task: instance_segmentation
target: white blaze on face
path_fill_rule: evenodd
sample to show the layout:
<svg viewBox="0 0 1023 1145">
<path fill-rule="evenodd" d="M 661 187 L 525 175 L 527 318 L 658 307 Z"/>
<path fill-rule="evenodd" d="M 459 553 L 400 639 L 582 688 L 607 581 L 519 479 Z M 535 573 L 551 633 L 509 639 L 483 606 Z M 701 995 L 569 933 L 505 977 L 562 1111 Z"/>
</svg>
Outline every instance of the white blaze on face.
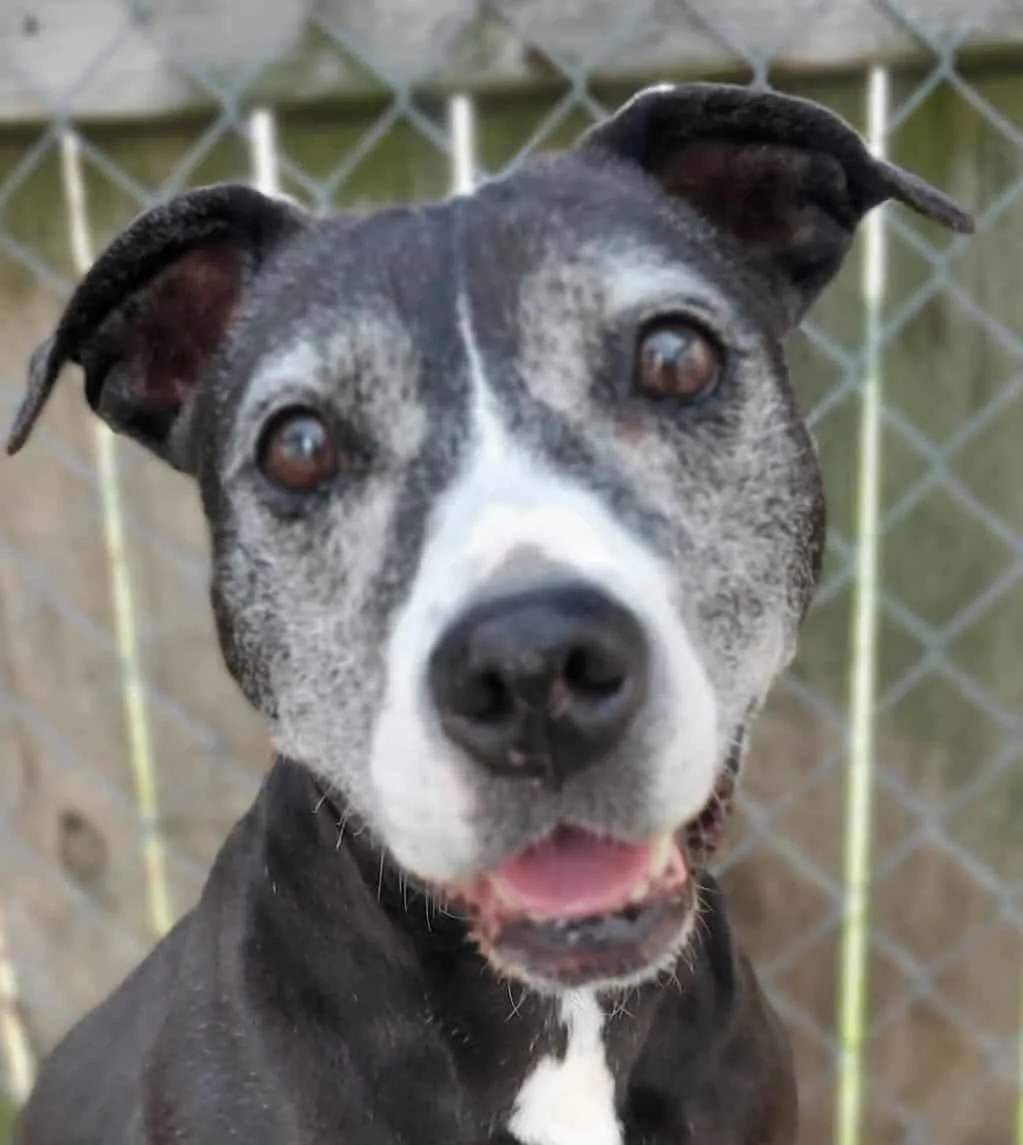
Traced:
<svg viewBox="0 0 1023 1145">
<path fill-rule="evenodd" d="M 717 711 L 712 689 L 673 601 L 670 572 L 659 556 L 630 535 L 593 493 L 539 462 L 508 436 L 484 372 L 466 298 L 459 302 L 459 324 L 472 377 L 474 440 L 465 468 L 434 507 L 420 565 L 406 602 L 397 615 L 387 651 L 385 696 L 377 722 L 370 765 L 373 822 L 399 863 L 421 878 L 447 883 L 478 873 L 478 844 L 473 825 L 474 797 L 470 761 L 464 760 L 438 729 L 425 689 L 428 660 L 436 642 L 495 574 L 522 553 L 532 553 L 589 582 L 634 611 L 646 631 L 652 649 L 651 704 L 656 710 L 660 740 L 648 766 L 652 783 L 651 834 L 672 829 L 699 812 L 712 791 L 717 757 Z"/>
</svg>

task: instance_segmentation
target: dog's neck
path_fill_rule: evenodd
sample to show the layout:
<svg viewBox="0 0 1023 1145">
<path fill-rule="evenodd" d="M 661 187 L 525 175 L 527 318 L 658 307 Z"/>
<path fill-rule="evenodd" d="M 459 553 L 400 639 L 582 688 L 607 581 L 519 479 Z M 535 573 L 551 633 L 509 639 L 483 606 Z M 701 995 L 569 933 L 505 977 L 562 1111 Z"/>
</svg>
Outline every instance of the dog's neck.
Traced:
<svg viewBox="0 0 1023 1145">
<path fill-rule="evenodd" d="M 499 977 L 478 951 L 463 920 L 427 899 L 383 856 L 368 831 L 349 821 L 342 826 L 345 812 L 302 766 L 278 760 L 246 825 L 250 847 L 262 848 L 261 872 L 244 910 L 247 952 L 273 951 L 266 973 L 295 975 L 283 1020 L 294 1027 L 308 1020 L 297 999 L 318 998 L 318 1020 L 337 1013 L 342 1023 L 354 998 L 360 1024 L 371 1013 L 387 1026 L 396 1045 L 406 1037 L 432 1043 L 468 1112 L 484 1128 L 509 1122 L 527 1081 L 541 1063 L 564 1062 L 574 1036 L 587 1039 L 591 1055 L 600 1054 L 618 1108 L 628 1104 L 629 1091 L 665 1007 L 673 1011 L 672 1027 L 682 1030 L 682 1044 L 671 1047 L 675 1090 L 691 1059 L 695 1075 L 702 1072 L 729 1029 L 736 1002 L 736 963 L 719 893 L 711 878 L 701 875 L 701 931 L 673 973 L 616 997 L 550 998 Z M 584 1032 L 565 1019 L 572 1003 L 586 1007 Z M 362 1043 L 366 1030 L 357 1031 L 359 1056 L 374 1052 Z M 380 1068 L 398 1068 L 380 1048 Z"/>
</svg>

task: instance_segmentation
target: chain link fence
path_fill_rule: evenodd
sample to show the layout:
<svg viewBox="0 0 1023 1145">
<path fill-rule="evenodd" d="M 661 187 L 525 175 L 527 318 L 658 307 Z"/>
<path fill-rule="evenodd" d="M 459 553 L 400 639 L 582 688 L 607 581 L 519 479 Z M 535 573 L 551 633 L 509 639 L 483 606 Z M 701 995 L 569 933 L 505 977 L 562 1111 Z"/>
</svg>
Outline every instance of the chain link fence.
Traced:
<svg viewBox="0 0 1023 1145">
<path fill-rule="evenodd" d="M 8 412 L 22 392 L 26 359 L 92 255 L 141 209 L 187 186 L 239 177 L 325 209 L 434 197 L 568 142 L 644 83 L 712 77 L 775 87 L 819 99 L 859 126 L 877 150 L 921 173 L 977 212 L 978 235 L 957 239 L 893 209 L 876 213 L 839 279 L 790 346 L 794 377 L 822 448 L 832 513 L 826 578 L 804 632 L 801 656 L 760 721 L 723 873 L 743 939 L 792 1035 L 803 1103 L 802 1142 L 1023 1145 L 1023 326 L 1023 7 L 980 0 L 649 0 L 313 2 L 12 0 L 0 15 L 0 384 Z M 16 1102 L 30 1082 L 35 1062 L 79 1013 L 112 987 L 196 895 L 215 848 L 251 798 L 269 757 L 265 736 L 220 667 L 206 601 L 206 540 L 190 484 L 93 425 L 74 385 L 63 387 L 25 458 L 4 468 L 0 528 L 0 1085 Z"/>
</svg>

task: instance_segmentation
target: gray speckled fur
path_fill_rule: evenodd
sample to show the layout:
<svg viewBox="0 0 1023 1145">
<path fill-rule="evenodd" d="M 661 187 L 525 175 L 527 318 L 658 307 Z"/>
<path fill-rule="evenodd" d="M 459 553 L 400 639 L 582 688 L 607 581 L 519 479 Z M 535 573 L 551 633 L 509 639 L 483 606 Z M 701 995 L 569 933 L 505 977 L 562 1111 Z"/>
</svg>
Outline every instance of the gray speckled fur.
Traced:
<svg viewBox="0 0 1023 1145">
<path fill-rule="evenodd" d="M 450 882 L 485 869 L 561 818 L 639 838 L 677 825 L 704 803 L 731 742 L 793 652 L 796 628 L 809 598 L 823 525 L 819 466 L 790 388 L 770 318 L 741 271 L 723 265 L 714 231 L 638 175 L 571 155 L 548 161 L 444 204 L 336 224 L 318 222 L 291 244 L 256 288 L 224 375 L 200 474 L 215 535 L 215 592 L 229 663 L 250 696 L 272 716 L 277 746 L 341 788 L 412 874 Z M 586 566 L 566 535 L 561 553 L 537 524 L 548 559 L 608 586 L 647 619 L 665 665 L 648 712 L 614 758 L 556 794 L 486 774 L 442 741 L 420 689 L 432 637 L 485 587 L 481 564 L 455 550 L 505 502 L 515 507 L 504 523 L 505 558 L 537 542 L 529 516 L 536 507 L 551 513 L 574 497 L 593 506 L 593 539 L 619 571 L 613 576 Z M 371 472 L 298 521 L 278 516 L 247 459 L 268 411 L 298 401 L 325 407 L 373 444 Z M 727 376 L 714 398 L 686 409 L 644 407 L 628 397 L 631 342 L 638 322 L 666 309 L 691 313 L 713 330 L 728 351 Z M 489 415 L 517 462 L 461 514 L 458 534 L 439 537 L 446 508 L 470 480 L 482 430 L 473 394 L 477 381 L 487 388 Z M 388 651 L 398 620 L 420 592 L 427 552 L 444 568 L 445 592 L 420 640 Z M 392 695 L 394 674 L 408 676 L 401 699 Z M 667 663 L 683 644 L 690 660 L 681 666 Z M 687 761 L 687 736 L 700 741 Z"/>
<path fill-rule="evenodd" d="M 145 217 L 112 245 L 76 293 L 53 339 L 38 353 L 11 447 L 22 444 L 66 359 L 85 363 L 87 397 L 101 415 L 199 479 L 214 544 L 213 599 L 226 661 L 245 692 L 271 722 L 277 748 L 336 788 L 408 873 L 431 883 L 459 884 L 491 868 L 562 821 L 637 840 L 675 829 L 699 812 L 776 676 L 790 660 L 819 568 L 825 525 L 820 467 L 786 372 L 780 341 L 838 269 L 862 214 L 888 197 L 964 231 L 971 220 L 932 187 L 870 156 L 855 131 L 815 104 L 723 85 L 692 85 L 643 92 L 566 155 L 536 159 L 473 193 L 427 207 L 390 209 L 364 218 L 315 219 L 240 187 L 194 192 Z M 575 579 L 600 587 L 639 617 L 652 650 L 651 687 L 643 710 L 613 754 L 557 790 L 481 770 L 445 737 L 427 696 L 426 663 L 447 626 L 499 584 Z M 724 374 L 712 395 L 687 405 L 647 402 L 630 391 L 631 364 L 642 323 L 667 312 L 702 323 L 724 350 Z M 333 424 L 352 463 L 348 475 L 298 509 L 273 492 L 253 462 L 261 430 L 277 410 L 312 404 Z"/>
</svg>

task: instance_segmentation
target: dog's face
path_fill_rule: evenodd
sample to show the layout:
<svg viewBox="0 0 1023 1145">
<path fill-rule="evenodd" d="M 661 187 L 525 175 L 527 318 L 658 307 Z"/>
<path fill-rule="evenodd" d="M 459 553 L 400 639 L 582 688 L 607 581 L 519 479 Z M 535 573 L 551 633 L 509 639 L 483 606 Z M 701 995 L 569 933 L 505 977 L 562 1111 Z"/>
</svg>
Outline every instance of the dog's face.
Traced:
<svg viewBox="0 0 1023 1145">
<path fill-rule="evenodd" d="M 54 339 L 41 352 L 15 443 L 20 445 L 65 360 L 84 365 L 90 402 L 114 425 L 198 477 L 214 543 L 213 596 L 225 658 L 247 696 L 269 717 L 280 752 L 311 767 L 359 817 L 409 876 L 469 911 L 478 939 L 497 966 L 543 986 L 634 980 L 675 959 L 692 922 L 691 868 L 717 836 L 748 721 L 793 653 L 797 627 L 809 602 L 823 547 L 822 477 L 783 364 L 779 341 L 838 267 L 856 222 L 870 206 L 892 195 L 957 227 L 967 223 L 951 204 L 903 173 L 873 162 L 849 128 L 812 104 L 737 89 L 699 86 L 646 92 L 567 155 L 539 161 L 462 199 L 358 219 L 316 220 L 240 187 L 195 191 L 140 219 L 106 253 L 77 292 Z"/>
</svg>

